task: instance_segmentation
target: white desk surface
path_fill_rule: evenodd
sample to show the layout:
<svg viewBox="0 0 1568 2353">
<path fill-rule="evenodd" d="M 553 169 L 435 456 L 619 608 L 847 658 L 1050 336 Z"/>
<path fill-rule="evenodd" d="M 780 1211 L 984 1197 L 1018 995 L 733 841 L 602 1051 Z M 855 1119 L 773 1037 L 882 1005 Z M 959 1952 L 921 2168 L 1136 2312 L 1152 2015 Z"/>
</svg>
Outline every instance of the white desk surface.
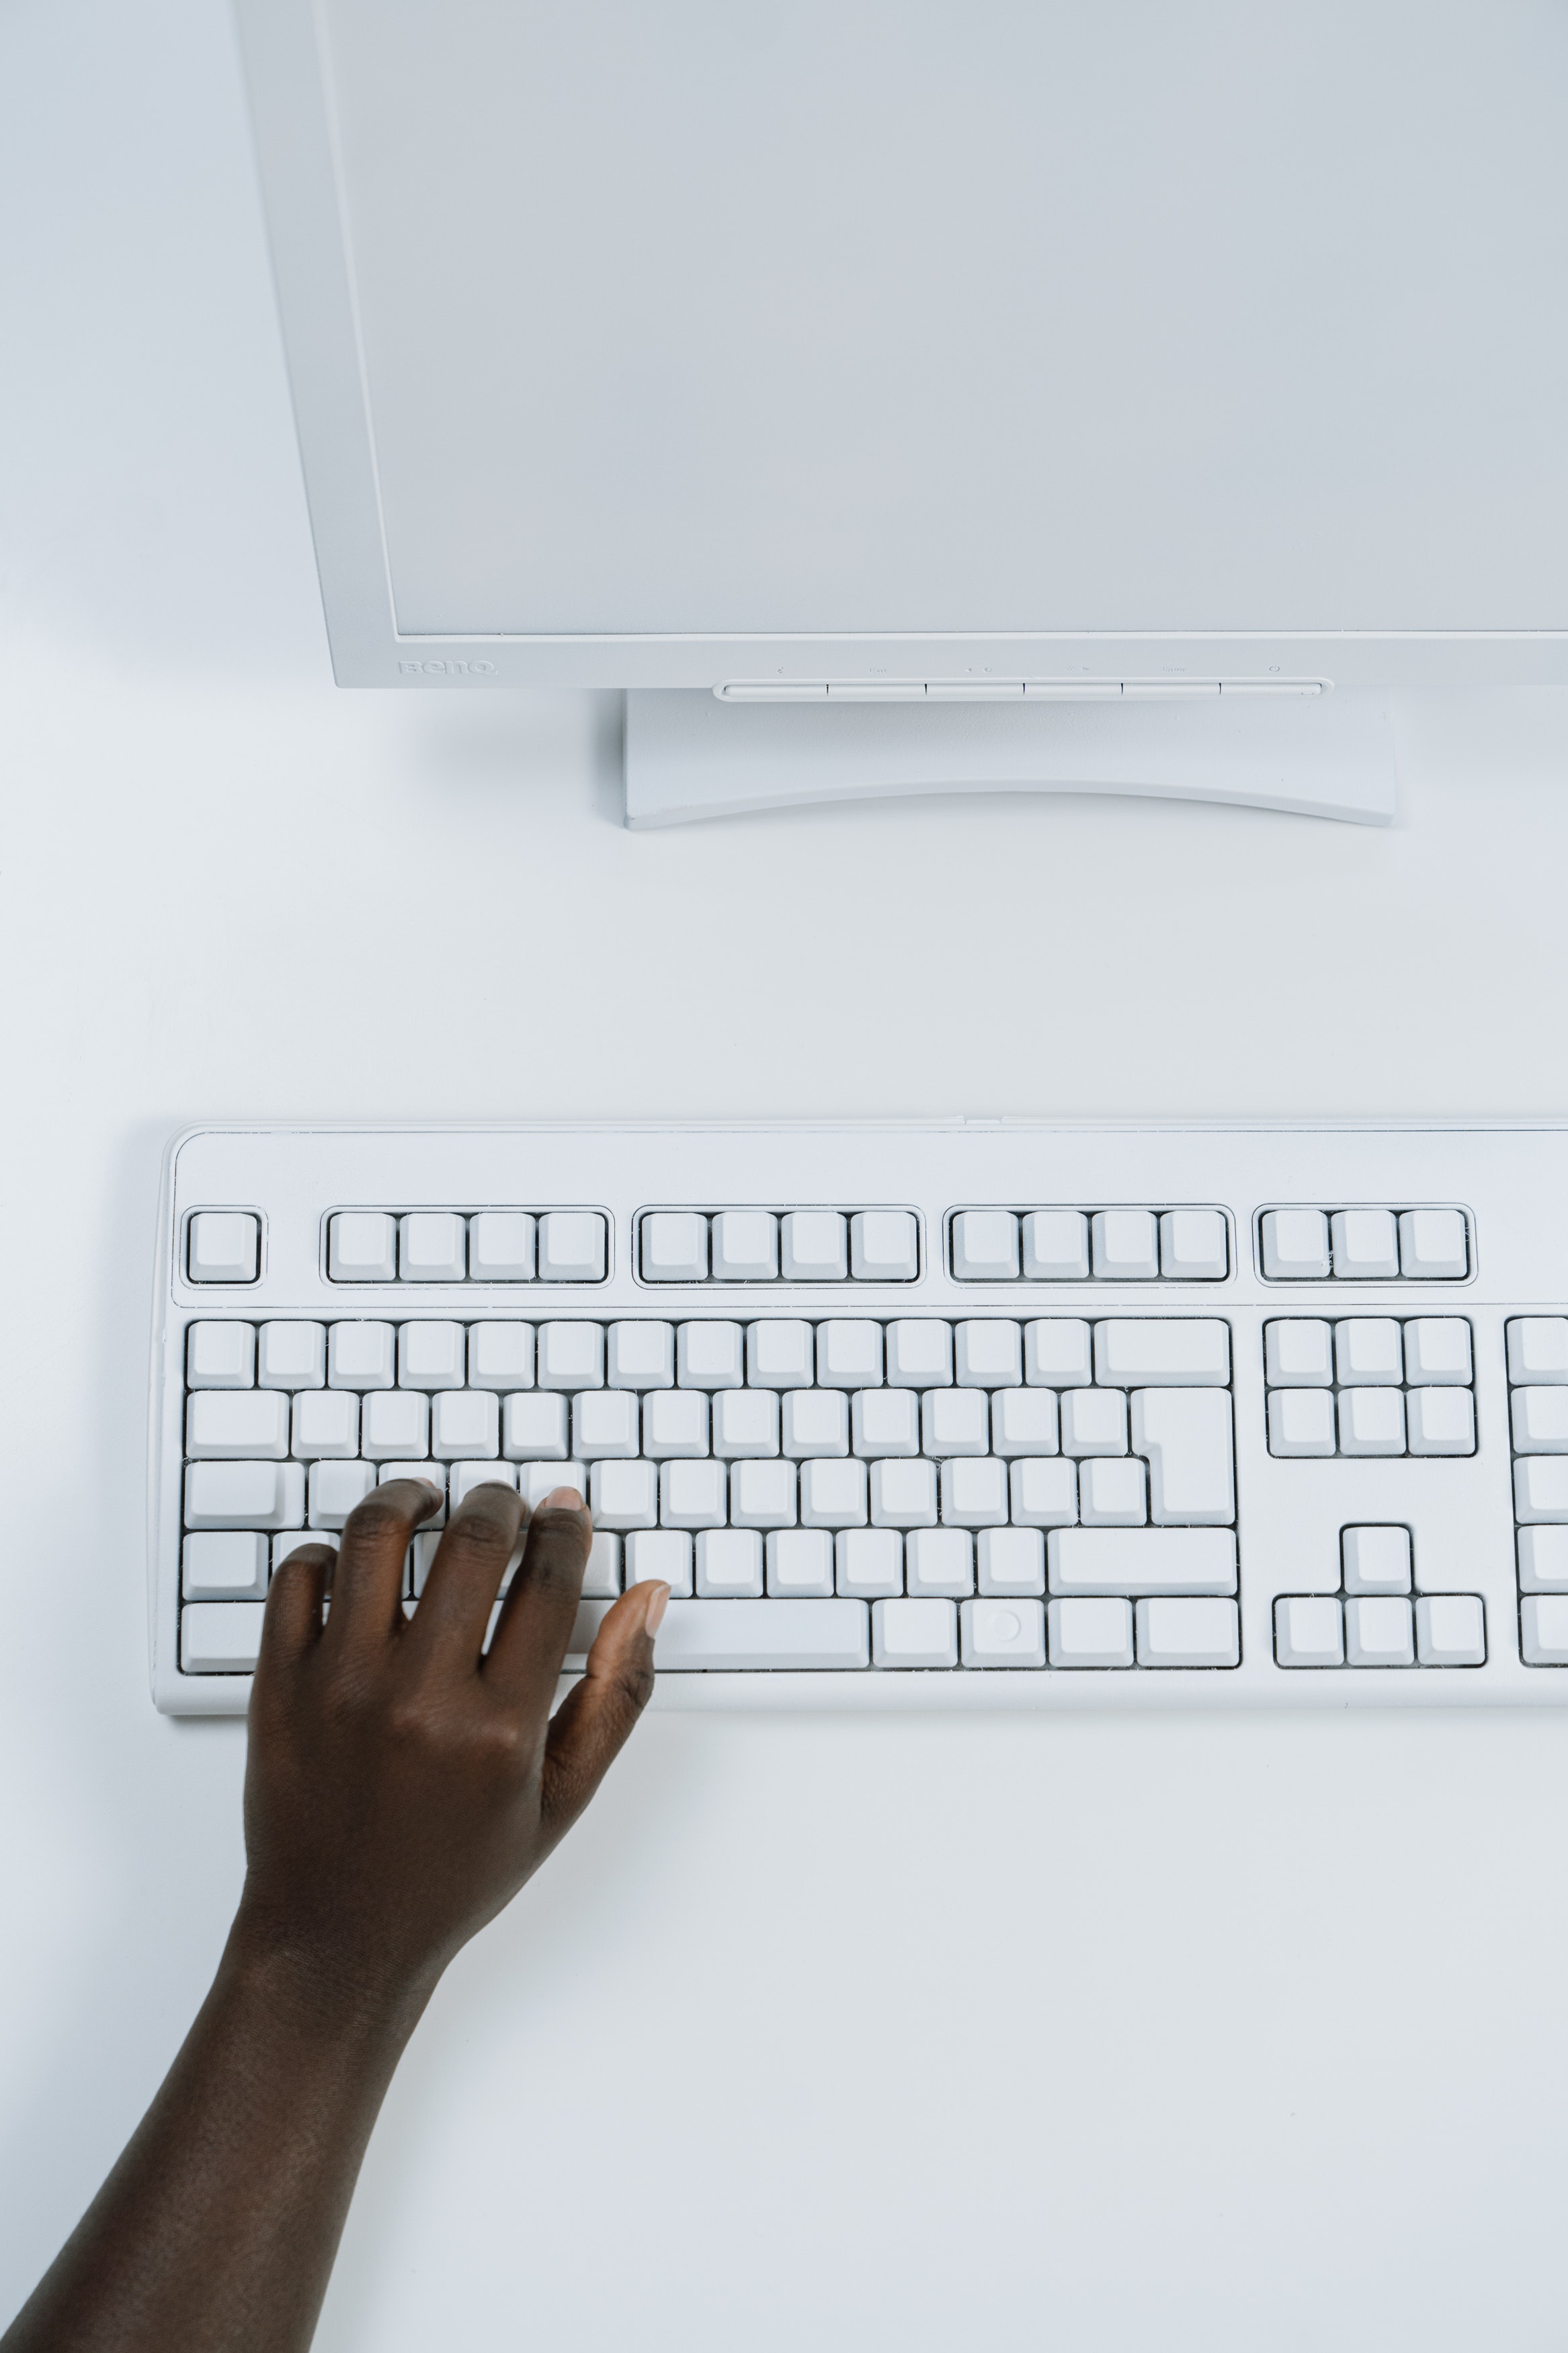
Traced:
<svg viewBox="0 0 1568 2353">
<path fill-rule="evenodd" d="M 5 1076 L 3 1369 L 9 1493 L 0 1711 L 5 2313 L 77 2217 L 160 2077 L 213 1968 L 239 1881 L 242 1725 L 160 1719 L 146 1694 L 142 1567 L 145 1353 L 158 1155 L 169 1130 L 201 1115 L 1568 1112 L 1561 1024 L 1568 713 L 1549 695 L 1405 707 L 1401 822 L 1386 833 L 1193 807 L 996 799 L 795 814 L 635 839 L 619 829 L 615 709 L 580 700 L 338 694 L 331 684 L 222 0 L 15 0 L 0 18 L 0 294 L 9 350 L 0 448 Z M 476 2347 L 936 2348 L 1531 2348 L 1560 2344 L 1568 2055 L 1556 1979 L 1568 1934 L 1568 1715 L 1378 1716 L 836 1720 L 670 1716 L 648 1723 L 568 1848 L 450 1973 L 396 2080 L 363 2175 L 318 2342 L 332 2353 Z"/>
</svg>

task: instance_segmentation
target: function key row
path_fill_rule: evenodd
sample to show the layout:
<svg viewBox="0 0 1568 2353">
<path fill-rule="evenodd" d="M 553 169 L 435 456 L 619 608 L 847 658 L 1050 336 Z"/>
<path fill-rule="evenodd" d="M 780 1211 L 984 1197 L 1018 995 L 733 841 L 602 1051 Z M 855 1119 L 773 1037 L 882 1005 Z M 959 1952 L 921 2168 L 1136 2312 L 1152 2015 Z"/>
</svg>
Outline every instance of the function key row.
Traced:
<svg viewBox="0 0 1568 2353">
<path fill-rule="evenodd" d="M 1094 1210 L 1058 1208 L 1026 1210 L 972 1208 L 954 1212 L 949 1227 L 950 1271 L 960 1282 L 1223 1281 L 1229 1272 L 1228 1227 L 1224 1212 L 1212 1207 L 1156 1211 L 1136 1207 Z"/>
<path fill-rule="evenodd" d="M 426 1210 L 399 1214 L 384 1211 L 339 1212 L 328 1220 L 328 1279 L 345 1283 L 557 1282 L 580 1284 L 603 1282 L 608 1271 L 608 1220 L 601 1211 L 490 1210 L 468 1215 L 454 1211 Z"/>
<path fill-rule="evenodd" d="M 913 1282 L 920 1273 L 918 1219 L 910 1210 L 805 1210 L 728 1209 L 714 1211 L 663 1209 L 645 1211 L 637 1221 L 638 1270 L 647 1283 L 813 1282 Z"/>
<path fill-rule="evenodd" d="M 1395 1280 L 1460 1281 L 1470 1272 L 1468 1219 L 1463 1210 L 1451 1208 L 1363 1208 L 1329 1210 L 1316 1207 L 1287 1207 L 1264 1211 L 1258 1224 L 1263 1278 L 1269 1282 L 1369 1281 Z"/>
</svg>

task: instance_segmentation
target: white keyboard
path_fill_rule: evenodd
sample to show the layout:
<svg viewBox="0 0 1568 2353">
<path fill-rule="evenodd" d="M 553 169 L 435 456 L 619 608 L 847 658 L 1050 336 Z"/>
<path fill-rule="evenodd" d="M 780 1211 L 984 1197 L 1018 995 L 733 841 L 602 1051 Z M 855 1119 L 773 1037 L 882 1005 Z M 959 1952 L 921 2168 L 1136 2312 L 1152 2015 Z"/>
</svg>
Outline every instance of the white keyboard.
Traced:
<svg viewBox="0 0 1568 2353">
<path fill-rule="evenodd" d="M 1544 1128 L 1091 1127 L 962 1121 L 923 1126 L 386 1129 L 264 1126 L 195 1129 L 170 1146 L 161 1212 L 151 1409 L 151 1664 L 156 1704 L 176 1714 L 244 1711 L 269 1574 L 292 1546 L 331 1534 L 375 1482 L 415 1469 L 455 1503 L 480 1480 L 584 1489 L 597 1531 L 568 1672 L 627 1581 L 668 1581 L 657 1704 L 937 1706 L 1554 1703 L 1568 1696 L 1568 1131 Z M 416 1609 L 437 1531 L 410 1548 L 406 1608 Z"/>
</svg>

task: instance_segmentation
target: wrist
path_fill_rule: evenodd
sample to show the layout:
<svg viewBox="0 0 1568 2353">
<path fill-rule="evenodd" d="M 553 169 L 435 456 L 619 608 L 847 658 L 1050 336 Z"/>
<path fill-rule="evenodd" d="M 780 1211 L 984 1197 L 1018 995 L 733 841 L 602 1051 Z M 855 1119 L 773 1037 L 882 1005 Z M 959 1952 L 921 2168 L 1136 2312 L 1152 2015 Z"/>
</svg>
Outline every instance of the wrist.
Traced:
<svg viewBox="0 0 1568 2353">
<path fill-rule="evenodd" d="M 241 1900 L 218 1969 L 217 1987 L 267 2011 L 281 2027 L 303 2038 L 391 2044 L 398 2052 L 413 2031 L 434 1989 L 438 1971 L 426 1979 L 370 1963 L 268 1914 L 247 1894 Z"/>
</svg>

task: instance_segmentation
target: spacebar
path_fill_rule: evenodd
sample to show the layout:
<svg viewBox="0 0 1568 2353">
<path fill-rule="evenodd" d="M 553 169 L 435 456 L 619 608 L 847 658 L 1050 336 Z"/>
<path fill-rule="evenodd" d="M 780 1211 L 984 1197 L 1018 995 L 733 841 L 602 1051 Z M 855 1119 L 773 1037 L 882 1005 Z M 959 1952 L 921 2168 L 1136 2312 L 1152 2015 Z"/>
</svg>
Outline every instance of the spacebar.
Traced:
<svg viewBox="0 0 1568 2353">
<path fill-rule="evenodd" d="M 848 1598 L 753 1600 L 671 1600 L 657 1639 L 655 1659 L 658 1671 L 814 1670 L 866 1668 L 869 1662 L 867 1605 Z"/>
</svg>

